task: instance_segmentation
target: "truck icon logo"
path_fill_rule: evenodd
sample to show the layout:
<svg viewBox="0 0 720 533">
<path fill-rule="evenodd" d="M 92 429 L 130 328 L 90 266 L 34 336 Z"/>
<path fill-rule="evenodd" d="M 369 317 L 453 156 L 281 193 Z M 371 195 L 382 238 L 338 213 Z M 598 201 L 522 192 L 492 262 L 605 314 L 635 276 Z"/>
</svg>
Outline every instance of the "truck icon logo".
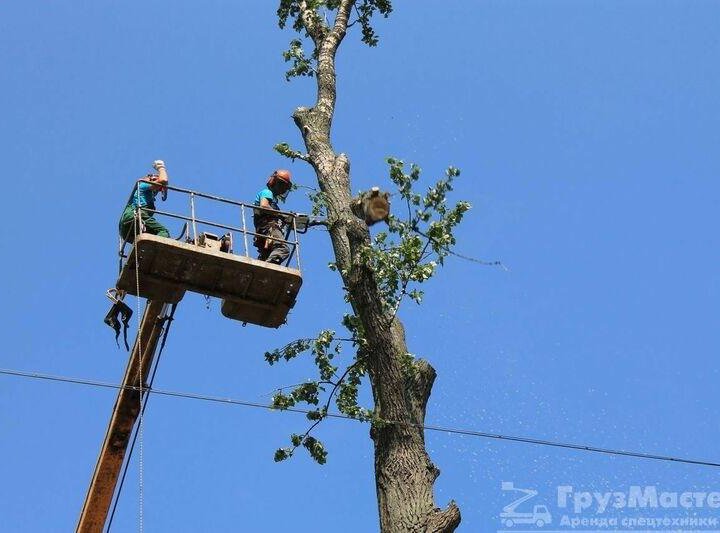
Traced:
<svg viewBox="0 0 720 533">
<path fill-rule="evenodd" d="M 516 511 L 519 506 L 537 495 L 537 491 L 532 489 L 524 489 L 515 487 L 513 482 L 502 481 L 501 487 L 503 491 L 511 491 L 524 494 L 504 507 L 500 515 L 501 521 L 504 526 L 509 528 L 517 524 L 533 524 L 540 528 L 552 522 L 550 513 L 545 505 L 534 505 L 531 512 Z"/>
</svg>

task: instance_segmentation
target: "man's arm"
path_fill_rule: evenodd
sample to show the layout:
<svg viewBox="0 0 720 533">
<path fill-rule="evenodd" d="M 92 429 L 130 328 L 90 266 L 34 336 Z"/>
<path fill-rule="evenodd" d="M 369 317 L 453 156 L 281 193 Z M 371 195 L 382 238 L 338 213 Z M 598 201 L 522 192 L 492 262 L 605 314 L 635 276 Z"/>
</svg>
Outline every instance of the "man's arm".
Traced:
<svg viewBox="0 0 720 533">
<path fill-rule="evenodd" d="M 160 160 L 155 160 L 152 165 L 154 169 L 158 172 L 158 175 L 154 182 L 155 183 L 153 187 L 154 190 L 160 190 L 167 185 L 169 180 L 164 161 Z"/>
<path fill-rule="evenodd" d="M 256 198 L 256 202 L 258 202 L 259 207 L 270 209 L 275 209 L 271 203 L 274 199 L 273 194 L 269 189 L 262 189 L 258 194 Z"/>
</svg>

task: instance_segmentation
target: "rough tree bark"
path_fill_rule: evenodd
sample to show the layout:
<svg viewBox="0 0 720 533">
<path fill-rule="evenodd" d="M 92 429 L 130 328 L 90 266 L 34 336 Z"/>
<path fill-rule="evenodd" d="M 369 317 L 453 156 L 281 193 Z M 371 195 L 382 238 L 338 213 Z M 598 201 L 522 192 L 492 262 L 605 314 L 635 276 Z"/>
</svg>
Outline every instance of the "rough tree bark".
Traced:
<svg viewBox="0 0 720 533">
<path fill-rule="evenodd" d="M 296 108 L 293 118 L 301 133 L 307 150 L 307 160 L 315 170 L 320 188 L 326 198 L 328 210 L 328 226 L 336 261 L 355 314 L 361 320 L 367 341 L 368 371 L 374 397 L 376 414 L 382 419 L 397 422 L 372 427 L 370 434 L 374 443 L 376 484 L 381 529 L 383 533 L 430 532 L 453 532 L 461 521 L 460 510 L 453 501 L 444 509 L 439 509 L 434 503 L 433 484 L 440 473 L 426 453 L 423 426 L 428 401 L 436 374 L 430 364 L 422 360 L 414 362 L 414 371 L 408 372 L 401 359 L 407 350 L 403 327 L 396 317 L 390 318 L 383 309 L 380 295 L 373 273 L 360 259 L 360 250 L 371 242 L 367 224 L 353 214 L 350 181 L 350 164 L 347 155 L 335 153 L 331 144 L 330 135 L 336 100 L 336 52 L 346 33 L 349 16 L 356 0 L 341 0 L 333 26 L 326 26 L 312 9 L 301 3 L 303 23 L 317 50 L 317 100 L 312 108 Z"/>
</svg>

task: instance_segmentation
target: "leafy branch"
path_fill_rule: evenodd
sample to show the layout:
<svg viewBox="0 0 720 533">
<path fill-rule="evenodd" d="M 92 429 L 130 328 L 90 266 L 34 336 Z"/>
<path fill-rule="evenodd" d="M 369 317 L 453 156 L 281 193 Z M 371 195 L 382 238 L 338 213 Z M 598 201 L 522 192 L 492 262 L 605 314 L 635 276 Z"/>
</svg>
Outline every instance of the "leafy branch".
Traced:
<svg viewBox="0 0 720 533">
<path fill-rule="evenodd" d="M 407 207 L 407 219 L 403 219 L 391 214 L 388 219 L 388 229 L 377 234 L 371 243 L 362 251 L 362 259 L 374 272 L 383 300 L 383 305 L 391 318 L 395 315 L 404 297 L 408 296 L 417 303 L 421 303 L 424 293 L 418 289 L 407 290 L 411 283 L 423 283 L 434 275 L 438 265 L 442 266 L 456 240 L 454 234 L 455 229 L 471 206 L 468 202 L 460 201 L 451 208 L 447 206 L 447 194 L 453 190 L 453 182 L 461 173 L 456 167 L 448 167 L 444 177 L 431 186 L 424 195 L 415 192 L 414 187 L 420 178 L 421 168 L 412 163 L 407 173 L 403 161 L 388 157 L 389 173 Z"/>
<path fill-rule="evenodd" d="M 301 435 L 292 434 L 290 438 L 292 446 L 277 449 L 274 456 L 276 462 L 290 458 L 300 445 L 304 446 L 308 451 L 313 459 L 320 464 L 325 464 L 327 457 L 327 453 L 322 442 L 310 435 L 313 430 L 327 417 L 330 404 L 336 392 L 340 390 L 337 400 L 338 405 L 344 405 L 339 410 L 345 414 L 361 421 L 365 421 L 371 419 L 371 412 L 360 408 L 357 404 L 357 389 L 365 370 L 358 371 L 361 361 L 358 360 L 347 368 L 336 382 L 319 382 L 334 385 L 323 407 L 307 413 L 306 417 L 314 423 Z M 321 387 L 314 388 L 315 383 L 305 383 L 299 388 L 314 389 L 315 395 L 303 401 L 317 405 L 317 390 L 325 390 Z M 274 398 L 273 406 L 281 409 L 284 407 L 277 407 Z"/>
<path fill-rule="evenodd" d="M 315 67 L 317 60 L 317 53 L 314 51 L 312 56 L 307 58 L 303 49 L 302 41 L 298 39 L 293 39 L 290 43 L 288 49 L 283 52 L 284 61 L 292 66 L 286 71 L 285 76 L 287 82 L 292 78 L 305 76 L 312 77 L 318 74 Z"/>
<path fill-rule="evenodd" d="M 310 162 L 310 157 L 308 154 L 292 149 L 288 143 L 282 142 L 284 143 L 279 143 L 274 146 L 273 149 L 280 154 L 293 160 L 298 159 L 308 162 Z"/>
<path fill-rule="evenodd" d="M 379 232 L 370 244 L 361 251 L 361 260 L 373 271 L 389 318 L 394 317 L 404 297 L 408 296 L 418 304 L 422 302 L 423 292 L 409 285 L 422 283 L 430 279 L 456 242 L 454 231 L 471 205 L 463 201 L 457 202 L 452 208 L 447 206 L 447 197 L 460 171 L 453 167 L 447 169 L 444 178 L 440 179 L 423 194 L 416 193 L 414 187 L 420 178 L 421 169 L 413 163 L 406 172 L 404 161 L 388 158 L 389 173 L 407 207 L 407 219 L 402 219 L 390 214 L 387 230 Z M 292 408 L 301 402 L 314 407 L 306 415 L 311 424 L 303 434 L 293 433 L 290 437 L 290 446 L 277 449 L 274 457 L 277 462 L 290 458 L 299 447 L 304 447 L 320 465 L 327 461 L 327 451 L 321 441 L 311 434 L 326 417 L 333 399 L 340 412 L 350 417 L 375 424 L 383 424 L 371 409 L 361 407 L 358 402 L 359 388 L 367 372 L 364 350 L 366 343 L 360 321 L 357 316 L 346 314 L 341 322 L 351 335 L 346 338 L 338 338 L 334 330 L 323 330 L 314 338 L 297 339 L 278 349 L 266 353 L 265 358 L 271 366 L 281 360 L 289 361 L 309 351 L 318 370 L 318 379 L 295 385 L 289 393 L 280 389 L 273 395 L 272 406 L 280 410 Z M 353 360 L 339 375 L 335 362 L 341 354 L 343 341 L 352 344 L 355 351 Z M 312 197 L 314 215 L 326 208 L 323 192 L 315 192 Z M 411 353 L 401 355 L 403 366 L 409 374 L 415 370 L 415 359 Z M 329 267 L 334 270 L 338 266 L 330 262 Z"/>
<path fill-rule="evenodd" d="M 312 39 L 314 45 L 312 54 L 308 57 L 303 48 L 302 38 L 296 38 L 290 41 L 288 49 L 283 52 L 283 59 L 292 66 L 285 73 L 286 80 L 296 77 L 306 76 L 310 77 L 317 76 L 317 65 L 319 44 L 323 41 L 330 31 L 327 19 L 327 13 L 336 11 L 342 4 L 342 0 L 280 0 L 277 15 L 280 28 L 285 28 L 288 24 L 303 37 L 308 37 Z M 378 44 L 379 38 L 371 23 L 372 16 L 378 13 L 386 19 L 393 10 L 391 0 L 360 0 L 353 3 L 357 17 L 348 27 L 359 24 L 361 29 L 361 41 L 369 46 L 373 47 Z M 319 14 L 322 9 L 323 15 Z"/>
<path fill-rule="evenodd" d="M 304 338 L 289 343 L 283 347 L 266 353 L 265 358 L 271 365 L 283 359 L 289 361 L 308 350 L 312 354 L 319 373 L 319 379 L 298 384 L 288 394 L 279 389 L 273 396 L 272 406 L 280 410 L 289 409 L 301 402 L 315 406 L 320 405 L 320 395 L 326 391 L 325 386 L 333 386 L 322 406 L 309 411 L 306 416 L 312 423 L 303 434 L 293 433 L 290 438 L 290 446 L 277 449 L 274 456 L 275 461 L 280 461 L 290 458 L 300 446 L 306 448 L 314 460 L 321 464 L 326 463 L 327 453 L 322 442 L 311 435 L 312 431 L 327 417 L 330 406 L 334 398 L 340 412 L 350 417 L 363 421 L 372 420 L 373 411 L 358 405 L 358 390 L 367 371 L 361 350 L 365 343 L 357 317 L 345 315 L 342 323 L 352 334 L 350 338 L 337 339 L 333 330 L 323 330 L 313 339 Z M 338 376 L 338 367 L 331 361 L 341 354 L 341 342 L 350 342 L 356 349 L 354 361 Z"/>
<path fill-rule="evenodd" d="M 355 7 L 358 18 L 355 22 L 359 22 L 361 26 L 362 42 L 372 47 L 377 46 L 379 39 L 376 33 L 369 22 L 376 10 L 386 19 L 392 11 L 392 6 L 390 0 L 365 0 L 360 5 Z"/>
</svg>

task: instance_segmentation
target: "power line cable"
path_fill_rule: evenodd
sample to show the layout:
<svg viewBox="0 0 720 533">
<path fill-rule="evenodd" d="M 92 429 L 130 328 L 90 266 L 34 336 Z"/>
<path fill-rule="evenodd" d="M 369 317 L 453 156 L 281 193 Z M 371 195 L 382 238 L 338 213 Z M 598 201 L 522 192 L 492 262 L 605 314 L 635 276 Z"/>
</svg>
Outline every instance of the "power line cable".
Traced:
<svg viewBox="0 0 720 533">
<path fill-rule="evenodd" d="M 453 428 L 434 425 L 424 425 L 388 420 L 383 423 L 411 426 L 430 431 L 515 442 L 613 455 L 655 460 L 712 467 L 720 467 L 720 462 L 691 459 L 681 457 L 620 450 L 519 436 Z M 154 389 L 145 388 L 142 389 L 153 394 L 164 396 L 257 408 L 273 411 L 286 411 L 303 414 L 307 414 L 311 410 L 294 407 L 280 410 L 268 405 L 231 398 L 227 398 L 177 391 Z M 105 388 L 117 389 L 140 390 L 139 387 L 117 385 L 104 382 L 83 379 L 6 369 L 0 369 L 0 374 L 36 379 L 86 385 Z M 339 413 L 328 413 L 325 417 L 338 419 L 357 420 L 349 416 Z"/>
</svg>

